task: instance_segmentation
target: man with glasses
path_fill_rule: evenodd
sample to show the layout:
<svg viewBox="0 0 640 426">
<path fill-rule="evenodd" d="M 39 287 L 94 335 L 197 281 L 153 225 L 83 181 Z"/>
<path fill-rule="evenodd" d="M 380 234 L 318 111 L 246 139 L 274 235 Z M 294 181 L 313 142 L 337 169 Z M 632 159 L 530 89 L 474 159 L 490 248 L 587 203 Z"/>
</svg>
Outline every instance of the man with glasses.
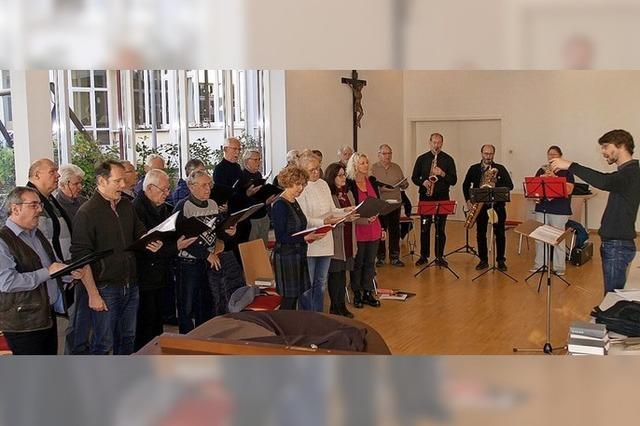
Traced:
<svg viewBox="0 0 640 426">
<path fill-rule="evenodd" d="M 9 193 L 6 202 L 6 212 L 9 216 L 0 232 L 0 307 L 0 327 L 14 355 L 55 355 L 57 351 L 57 328 L 54 313 L 62 313 L 64 309 L 60 281 L 49 278 L 52 274 L 66 266 L 58 261 L 51 245 L 44 235 L 38 228 L 40 216 L 43 210 L 43 204 L 37 191 L 28 187 L 17 187 Z M 74 272 L 74 278 L 80 278 L 80 273 Z"/>
<path fill-rule="evenodd" d="M 177 183 L 176 187 L 170 197 L 170 204 L 175 207 L 180 201 L 189 196 L 190 192 L 187 184 L 186 179 L 180 178 Z M 205 165 L 201 160 L 197 159 L 190 159 L 185 166 L 185 177 L 187 177 L 195 170 L 207 171 Z"/>
<path fill-rule="evenodd" d="M 135 198 L 134 189 L 136 186 L 138 179 L 138 173 L 135 167 L 131 162 L 127 160 L 123 160 L 121 163 L 125 170 L 125 176 L 124 178 L 125 186 L 121 194 L 122 197 L 131 201 Z"/>
<path fill-rule="evenodd" d="M 249 190 L 252 186 L 257 191 L 262 186 L 255 183 L 262 180 L 262 175 L 260 171 L 262 156 L 260 151 L 256 149 L 248 149 L 243 154 L 243 162 L 244 168 L 242 172 L 241 184 L 243 188 L 247 188 L 246 192 L 242 194 L 244 208 L 245 208 L 263 201 L 248 195 L 250 193 L 255 193 L 253 189 Z M 266 247 L 268 243 L 268 235 L 270 224 L 266 206 L 253 214 L 250 218 L 250 232 L 248 242 L 259 238 L 264 241 Z M 267 205 L 271 204 L 277 196 L 272 196 L 265 201 Z"/>
<path fill-rule="evenodd" d="M 231 137 L 226 139 L 223 148 L 223 158 L 215 167 L 213 173 L 213 183 L 216 185 L 222 185 L 235 188 L 235 192 L 228 202 L 228 213 L 233 213 L 241 210 L 245 207 L 244 203 L 247 197 L 253 197 L 260 188 L 256 185 L 251 185 L 247 188 L 243 188 L 241 183 L 242 175 L 242 169 L 239 162 L 241 151 L 241 142 L 236 138 Z M 227 250 L 233 250 L 240 263 L 240 258 L 237 246 L 241 243 L 248 241 L 251 230 L 249 221 L 239 222 L 236 237 L 226 242 Z"/>
<path fill-rule="evenodd" d="M 73 290 L 74 300 L 73 304 L 68 308 L 69 322 L 66 331 L 65 350 L 65 354 L 89 354 L 90 322 L 90 311 L 87 292 L 83 285 L 75 285 Z M 60 176 L 58 182 L 58 188 L 55 194 L 56 199 L 72 221 L 79 208 L 88 200 L 82 195 L 84 171 L 77 166 L 72 164 L 67 164 L 60 167 L 58 171 Z M 65 253 L 66 258 L 70 257 L 69 253 Z"/>
<path fill-rule="evenodd" d="M 145 233 L 145 227 L 137 216 L 132 204 L 121 196 L 125 183 L 125 169 L 119 161 L 109 160 L 100 164 L 96 169 L 97 189 L 92 196 L 78 211 L 73 222 L 73 234 L 71 252 L 74 259 L 82 257 L 103 250 L 114 249 L 112 254 L 91 265 L 96 286 L 87 286 L 93 331 L 91 346 L 91 354 L 129 354 L 133 353 L 136 328 L 136 318 L 139 301 L 135 253 L 126 249 Z M 163 245 L 162 241 L 154 241 L 145 248 L 155 254 Z"/>
<path fill-rule="evenodd" d="M 392 162 L 392 148 L 387 144 L 381 144 L 378 150 L 378 155 L 379 161 L 373 164 L 371 173 L 377 180 L 380 185 L 380 197 L 387 202 L 401 204 L 402 200 L 401 191 L 408 187 L 408 181 L 406 180 L 395 188 L 390 188 L 405 179 L 403 172 L 398 164 Z M 389 256 L 391 265 L 401 267 L 405 264 L 399 259 L 400 251 L 399 245 L 400 235 L 400 218 L 401 208 L 399 208 L 380 218 L 385 222 L 388 234 L 389 248 Z M 386 243 L 383 239 L 378 246 L 377 262 L 375 266 L 380 266 L 384 265 L 386 254 Z"/>
<path fill-rule="evenodd" d="M 54 196 L 71 220 L 72 220 L 80 206 L 88 199 L 82 195 L 83 185 L 83 179 L 85 175 L 84 171 L 74 164 L 67 164 L 60 167 L 58 172 L 60 176 L 58 183 L 58 188 Z"/>
<path fill-rule="evenodd" d="M 219 213 L 219 208 L 215 201 L 209 198 L 210 192 L 213 185 L 211 178 L 204 170 L 194 170 L 186 180 L 191 194 L 175 206 L 174 213 L 179 212 L 177 223 L 193 217 L 208 225 L 210 229 L 199 235 L 194 243 L 180 249 L 178 253 L 177 289 L 178 325 L 180 334 L 186 334 L 212 317 L 215 309 L 212 296 L 220 294 L 216 291 L 212 293 L 209 288 L 209 275 L 212 270 L 218 271 L 222 268 L 221 257 L 225 245 L 220 237 L 226 238 L 223 231 L 215 229 Z M 225 234 L 231 236 L 235 233 L 235 228 L 231 228 Z"/>
<path fill-rule="evenodd" d="M 154 253 L 146 251 L 136 253 L 139 294 L 139 307 L 137 315 L 135 350 L 139 350 L 151 340 L 163 332 L 163 291 L 169 281 L 170 266 L 171 260 L 182 249 L 187 247 L 195 241 L 198 237 L 186 239 L 182 236 L 176 241 L 166 241 L 158 252 Z M 151 170 L 146 174 L 143 184 L 143 192 L 134 199 L 133 204 L 138 217 L 148 230 L 158 225 L 172 215 L 172 207 L 165 202 L 170 192 L 169 176 L 162 170 Z"/>
</svg>

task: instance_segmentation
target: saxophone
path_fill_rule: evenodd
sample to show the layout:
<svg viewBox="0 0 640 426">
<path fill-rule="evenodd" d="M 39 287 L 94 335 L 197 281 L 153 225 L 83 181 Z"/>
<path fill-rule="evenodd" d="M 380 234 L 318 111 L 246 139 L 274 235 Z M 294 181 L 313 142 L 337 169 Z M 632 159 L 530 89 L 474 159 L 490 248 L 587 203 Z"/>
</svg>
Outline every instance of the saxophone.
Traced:
<svg viewBox="0 0 640 426">
<path fill-rule="evenodd" d="M 484 171 L 482 175 L 480 184 L 480 188 L 495 187 L 497 180 L 498 169 L 488 166 Z M 478 216 L 484 204 L 482 201 L 477 203 L 473 203 L 467 215 L 464 226 L 465 228 L 470 229 L 474 226 Z"/>
<path fill-rule="evenodd" d="M 435 175 L 435 169 L 437 166 L 437 161 L 438 153 L 436 153 L 432 162 L 430 170 L 430 174 L 428 178 L 428 180 L 430 183 L 427 189 L 427 195 L 428 197 L 432 197 L 434 193 L 435 187 L 435 185 L 438 180 L 438 176 Z"/>
</svg>

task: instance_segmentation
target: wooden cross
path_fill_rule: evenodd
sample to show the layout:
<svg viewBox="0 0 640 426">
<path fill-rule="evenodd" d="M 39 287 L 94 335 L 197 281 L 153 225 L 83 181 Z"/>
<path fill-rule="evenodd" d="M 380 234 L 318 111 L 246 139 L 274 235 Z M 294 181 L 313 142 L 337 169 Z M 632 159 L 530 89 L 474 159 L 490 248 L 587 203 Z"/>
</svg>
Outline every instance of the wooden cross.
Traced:
<svg viewBox="0 0 640 426">
<path fill-rule="evenodd" d="M 355 153 L 357 150 L 357 142 L 358 130 L 361 126 L 361 120 L 364 115 L 364 111 L 362 105 L 362 89 L 368 83 L 364 80 L 358 79 L 358 74 L 357 70 L 352 70 L 351 78 L 342 78 L 341 82 L 348 85 L 352 91 L 353 115 L 353 149 Z"/>
</svg>

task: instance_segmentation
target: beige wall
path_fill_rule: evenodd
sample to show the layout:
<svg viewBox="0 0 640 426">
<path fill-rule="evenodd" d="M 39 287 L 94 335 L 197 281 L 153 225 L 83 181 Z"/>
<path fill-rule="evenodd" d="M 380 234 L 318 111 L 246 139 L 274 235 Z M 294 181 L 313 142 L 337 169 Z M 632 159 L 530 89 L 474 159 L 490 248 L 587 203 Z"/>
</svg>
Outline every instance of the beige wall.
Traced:
<svg viewBox="0 0 640 426">
<path fill-rule="evenodd" d="M 640 140 L 640 72 L 630 71 L 362 71 L 359 76 L 369 81 L 364 93 L 365 116 L 360 134 L 361 151 L 374 156 L 379 143 L 390 141 L 394 149 L 394 158 L 409 175 L 417 154 L 411 123 L 415 121 L 498 119 L 502 124 L 500 150 L 497 157 L 511 172 L 517 191 L 521 191 L 523 177 L 533 174 L 546 159 L 545 153 L 548 146 L 556 144 L 562 147 L 567 158 L 599 170 L 614 170 L 602 160 L 597 143 L 597 138 L 610 129 L 625 128 Z M 333 161 L 336 146 L 351 142 L 351 101 L 345 86 L 339 83 L 341 77 L 349 75 L 349 71 L 288 71 L 286 75 L 288 148 L 314 147 L 322 150 L 328 160 Z M 589 226 L 597 229 L 607 198 L 606 193 L 602 193 L 590 202 Z M 457 164 L 461 183 L 470 164 Z M 469 150 L 478 151 L 479 147 L 469 145 Z M 640 230 L 640 219 L 635 226 Z"/>
<path fill-rule="evenodd" d="M 352 104 L 350 88 L 340 82 L 341 77 L 350 77 L 351 71 L 286 71 L 287 149 L 301 149 L 308 148 L 322 150 L 324 157 L 323 166 L 336 160 L 337 147 L 346 144 L 352 145 Z M 388 143 L 394 150 L 394 161 L 403 164 L 402 94 L 403 73 L 399 71 L 359 71 L 359 78 L 367 81 L 367 85 L 363 90 L 363 107 L 365 112 L 358 137 L 359 151 L 366 153 L 372 161 L 377 161 L 377 147 L 383 143 Z"/>
<path fill-rule="evenodd" d="M 444 72 L 404 72 L 404 105 L 406 122 L 416 118 L 473 118 L 484 117 L 499 118 L 502 123 L 502 147 L 499 157 L 511 173 L 517 189 L 520 193 L 523 177 L 532 174 L 546 159 L 545 153 L 548 146 L 555 144 L 561 146 L 567 158 L 602 171 L 614 170 L 602 160 L 597 143 L 597 138 L 607 131 L 616 128 L 624 128 L 640 139 L 640 72 L 628 71 L 595 72 L 573 71 L 448 71 Z M 589 226 L 597 229 L 607 198 L 606 193 L 601 193 L 590 202 Z M 469 164 L 459 164 L 459 175 L 463 176 Z M 410 135 L 405 135 L 406 144 L 410 147 Z M 635 226 L 640 230 L 640 220 Z"/>
</svg>

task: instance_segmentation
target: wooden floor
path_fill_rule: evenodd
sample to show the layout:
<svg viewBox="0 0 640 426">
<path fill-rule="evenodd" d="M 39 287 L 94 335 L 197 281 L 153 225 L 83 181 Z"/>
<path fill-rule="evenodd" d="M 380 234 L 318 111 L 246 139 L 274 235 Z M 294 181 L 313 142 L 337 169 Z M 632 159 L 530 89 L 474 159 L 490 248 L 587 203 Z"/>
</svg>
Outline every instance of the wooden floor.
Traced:
<svg viewBox="0 0 640 426">
<path fill-rule="evenodd" d="M 508 273 L 517 279 L 516 283 L 496 271 L 490 272 L 475 282 L 470 281 L 479 273 L 474 269 L 479 259 L 469 254 L 454 254 L 448 257 L 449 265 L 461 278 L 457 279 L 446 269 L 430 268 L 414 279 L 414 273 L 419 270 L 409 256 L 401 258 L 407 266 L 400 268 L 388 265 L 378 268 L 377 280 L 379 287 L 401 289 L 418 294 L 405 302 L 383 301 L 380 308 L 367 307 L 360 309 L 350 308 L 356 318 L 371 325 L 381 333 L 394 354 L 513 354 L 512 347 L 526 347 L 541 348 L 546 340 L 546 279 L 538 293 L 538 278 L 524 282 L 535 256 L 535 245 L 532 240 L 529 247 L 524 243 L 521 256 L 517 254 L 518 236 L 513 230 L 507 230 L 507 259 Z M 574 320 L 587 320 L 592 308 L 601 302 L 603 294 L 603 283 L 600 258 L 598 249 L 600 242 L 596 234 L 589 236 L 594 245 L 594 258 L 579 268 L 568 263 L 565 279 L 573 285 L 567 286 L 555 277 L 552 282 L 551 318 L 552 344 L 556 348 L 565 345 L 569 323 Z M 461 221 L 447 223 L 447 253 L 464 244 L 464 229 Z M 471 246 L 476 246 L 474 229 L 470 234 Z M 403 256 L 408 251 L 404 243 L 401 248 Z"/>
</svg>

